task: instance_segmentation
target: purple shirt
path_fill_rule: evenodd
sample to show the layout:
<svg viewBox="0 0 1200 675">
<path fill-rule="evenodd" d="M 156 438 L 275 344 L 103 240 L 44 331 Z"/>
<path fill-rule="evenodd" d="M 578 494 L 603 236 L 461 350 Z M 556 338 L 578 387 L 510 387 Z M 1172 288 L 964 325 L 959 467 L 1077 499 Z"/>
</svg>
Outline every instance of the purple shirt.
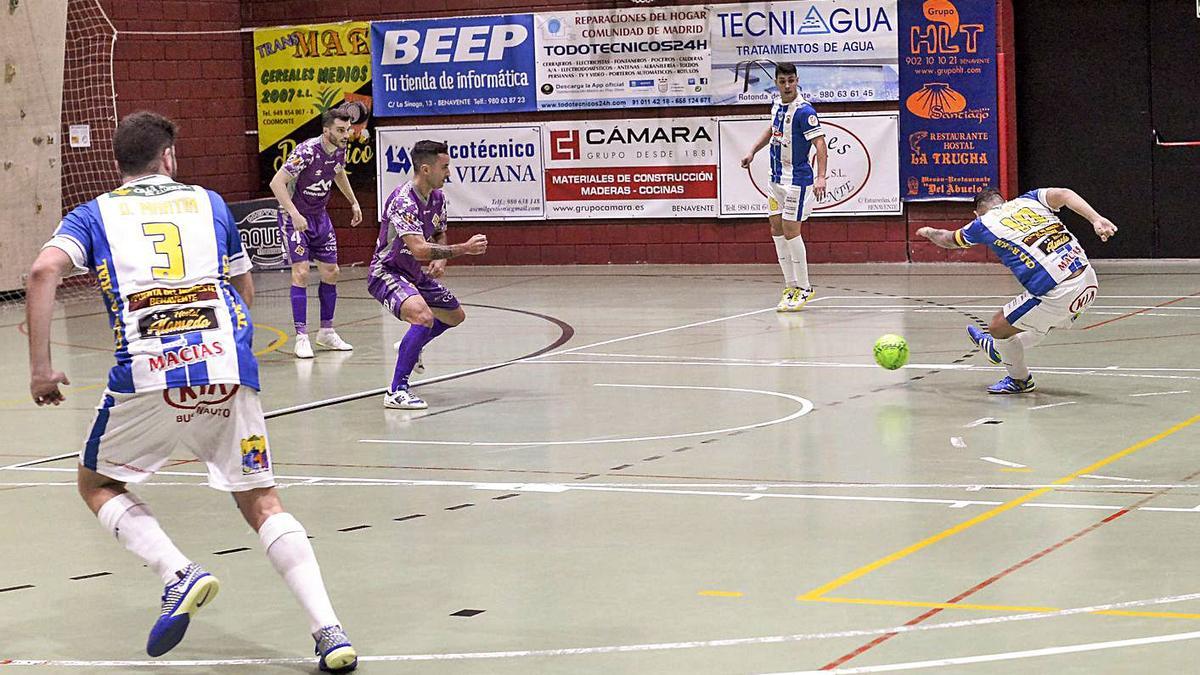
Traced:
<svg viewBox="0 0 1200 675">
<path fill-rule="evenodd" d="M 339 147 L 332 153 L 327 153 L 322 145 L 321 136 L 299 143 L 289 156 L 283 166 L 284 170 L 295 178 L 292 197 L 293 202 L 302 215 L 319 214 L 324 211 L 329 200 L 336 173 L 343 172 L 346 162 L 346 150 Z"/>
<path fill-rule="evenodd" d="M 435 235 L 447 231 L 447 202 L 442 189 L 433 189 L 427 201 L 421 198 L 412 182 L 409 181 L 398 187 L 390 194 L 385 203 L 376 249 L 371 264 L 372 273 L 380 266 L 400 273 L 412 280 L 419 278 L 422 263 L 415 258 L 405 244 L 404 234 L 420 234 L 428 241 L 432 241 Z"/>
</svg>

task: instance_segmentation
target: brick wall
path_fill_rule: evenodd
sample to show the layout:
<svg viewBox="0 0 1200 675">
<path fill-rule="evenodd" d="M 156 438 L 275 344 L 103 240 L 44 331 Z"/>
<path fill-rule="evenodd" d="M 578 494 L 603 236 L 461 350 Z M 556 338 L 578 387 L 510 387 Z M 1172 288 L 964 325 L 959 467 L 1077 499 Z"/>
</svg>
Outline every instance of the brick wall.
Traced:
<svg viewBox="0 0 1200 675">
<path fill-rule="evenodd" d="M 419 10 L 399 10 L 392 0 L 178 0 L 152 1 L 102 0 L 119 32 L 114 67 L 120 115 L 142 108 L 156 109 L 180 121 L 180 176 L 223 193 L 230 201 L 267 196 L 258 174 L 256 137 L 245 133 L 256 129 L 252 44 L 248 33 L 141 35 L 134 31 L 235 31 L 241 28 L 346 20 L 366 20 L 628 6 L 623 0 L 590 1 L 558 0 L 423 0 Z M 678 219 L 674 220 L 596 220 L 490 224 L 464 223 L 455 228 L 461 238 L 478 231 L 489 236 L 488 255 L 461 259 L 464 263 L 492 265 L 547 264 L 774 262 L 776 258 L 765 220 Z M 812 219 L 803 230 L 810 262 L 983 261 L 991 258 L 985 249 L 946 252 L 913 235 L 923 225 L 952 229 L 972 218 L 968 204 L 946 203 L 907 204 L 904 216 Z M 359 228 L 337 227 L 342 263 L 365 262 L 370 256 L 376 231 L 375 190 L 357 190 L 366 221 Z M 451 117 L 461 123 L 524 121 L 531 119 L 610 119 L 628 116 L 626 110 Z M 746 114 L 748 107 L 639 109 L 638 117 Z M 821 111 L 861 111 L 894 109 L 895 103 L 823 105 Z M 340 194 L 330 201 L 334 223 L 349 223 L 349 210 Z M 446 124 L 447 118 L 378 119 L 379 124 Z M 659 0 L 658 5 L 703 4 L 696 0 Z"/>
</svg>

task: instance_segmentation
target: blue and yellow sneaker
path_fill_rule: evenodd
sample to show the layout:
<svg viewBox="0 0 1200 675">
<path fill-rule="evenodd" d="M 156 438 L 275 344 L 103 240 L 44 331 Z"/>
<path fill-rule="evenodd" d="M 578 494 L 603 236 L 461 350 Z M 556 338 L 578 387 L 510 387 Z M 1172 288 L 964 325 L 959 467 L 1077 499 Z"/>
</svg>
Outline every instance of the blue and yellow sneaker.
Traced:
<svg viewBox="0 0 1200 675">
<path fill-rule="evenodd" d="M 176 646 L 183 638 L 190 621 L 190 615 L 215 598 L 219 590 L 219 581 L 196 563 L 192 563 L 177 573 L 180 580 L 166 587 L 162 599 L 162 608 L 160 616 L 152 628 L 147 643 L 147 653 L 152 657 L 157 657 L 166 653 Z"/>
<path fill-rule="evenodd" d="M 1019 394 L 1031 392 L 1035 390 L 1036 386 L 1031 375 L 1027 379 L 1020 380 L 1007 376 L 995 384 L 988 388 L 989 394 Z"/>
<path fill-rule="evenodd" d="M 978 347 L 982 349 L 990 362 L 997 365 L 1001 363 L 1001 358 L 999 353 L 994 346 L 994 339 L 990 334 L 973 326 L 967 326 L 967 332 L 972 342 Z"/>
<path fill-rule="evenodd" d="M 339 624 L 321 628 L 312 636 L 316 642 L 315 652 L 319 657 L 319 669 L 324 672 L 347 673 L 357 669 L 357 654 L 345 632 Z"/>
</svg>

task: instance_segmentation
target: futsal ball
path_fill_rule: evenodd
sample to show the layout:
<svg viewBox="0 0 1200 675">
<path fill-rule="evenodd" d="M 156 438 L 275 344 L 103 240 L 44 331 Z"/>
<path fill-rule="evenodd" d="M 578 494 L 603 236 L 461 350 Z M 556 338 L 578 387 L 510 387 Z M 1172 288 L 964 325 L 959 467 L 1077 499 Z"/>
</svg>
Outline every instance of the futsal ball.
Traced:
<svg viewBox="0 0 1200 675">
<path fill-rule="evenodd" d="M 907 343 L 903 337 L 893 334 L 886 334 L 877 339 L 874 346 L 874 357 L 877 364 L 888 370 L 895 370 L 905 365 L 908 361 L 909 351 Z"/>
</svg>

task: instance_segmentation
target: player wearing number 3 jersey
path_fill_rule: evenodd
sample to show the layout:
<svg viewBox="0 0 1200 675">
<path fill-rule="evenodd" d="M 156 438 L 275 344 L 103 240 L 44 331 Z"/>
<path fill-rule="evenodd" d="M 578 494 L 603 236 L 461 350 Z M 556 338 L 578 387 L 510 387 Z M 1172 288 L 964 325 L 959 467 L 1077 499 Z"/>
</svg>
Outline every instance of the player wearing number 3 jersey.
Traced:
<svg viewBox="0 0 1200 675">
<path fill-rule="evenodd" d="M 51 367 L 50 324 L 58 281 L 74 268 L 95 272 L 112 328 L 116 361 L 80 454 L 77 481 L 81 496 L 109 532 L 157 573 L 165 584 L 161 615 L 150 631 L 146 652 L 155 657 L 168 652 L 183 638 L 192 614 L 217 596 L 219 581 L 179 551 L 144 502 L 128 490 L 125 484 L 144 482 L 162 466 L 176 449 L 188 449 L 207 464 L 209 486 L 231 493 L 248 524 L 257 531 L 265 553 L 306 611 L 322 669 L 350 671 L 357 663 L 356 654 L 332 610 L 315 556 L 302 524 L 284 510 L 274 486 L 270 448 L 258 395 L 259 383 L 249 306 L 254 295 L 249 263 L 232 216 L 219 194 L 175 181 L 175 124 L 161 116 L 143 111 L 124 118 L 118 126 L 112 143 L 125 184 L 70 212 L 37 258 L 29 276 L 27 299 L 32 397 L 38 405 L 59 404 L 64 398 L 59 388 L 68 378 Z M 209 514 L 198 514 L 196 526 L 211 527 Z"/>
<path fill-rule="evenodd" d="M 1035 386 L 1025 362 L 1025 350 L 1041 342 L 1051 329 L 1070 327 L 1095 299 L 1098 291 L 1096 276 L 1080 243 L 1056 215 L 1063 205 L 1088 220 L 1101 240 L 1105 241 L 1117 232 L 1116 226 L 1098 213 L 1074 191 L 1061 188 L 1045 188 L 1031 191 L 1007 202 L 996 190 L 982 190 L 974 199 L 975 220 L 955 232 L 927 227 L 920 228 L 917 232 L 942 248 L 965 248 L 975 245 L 988 245 L 1013 273 L 1026 290 L 993 316 L 988 333 L 969 325 L 967 330 L 972 341 L 984 351 L 992 362 L 1005 365 L 1009 375 L 988 389 L 992 394 L 1017 394 L 1033 391 Z"/>
</svg>

